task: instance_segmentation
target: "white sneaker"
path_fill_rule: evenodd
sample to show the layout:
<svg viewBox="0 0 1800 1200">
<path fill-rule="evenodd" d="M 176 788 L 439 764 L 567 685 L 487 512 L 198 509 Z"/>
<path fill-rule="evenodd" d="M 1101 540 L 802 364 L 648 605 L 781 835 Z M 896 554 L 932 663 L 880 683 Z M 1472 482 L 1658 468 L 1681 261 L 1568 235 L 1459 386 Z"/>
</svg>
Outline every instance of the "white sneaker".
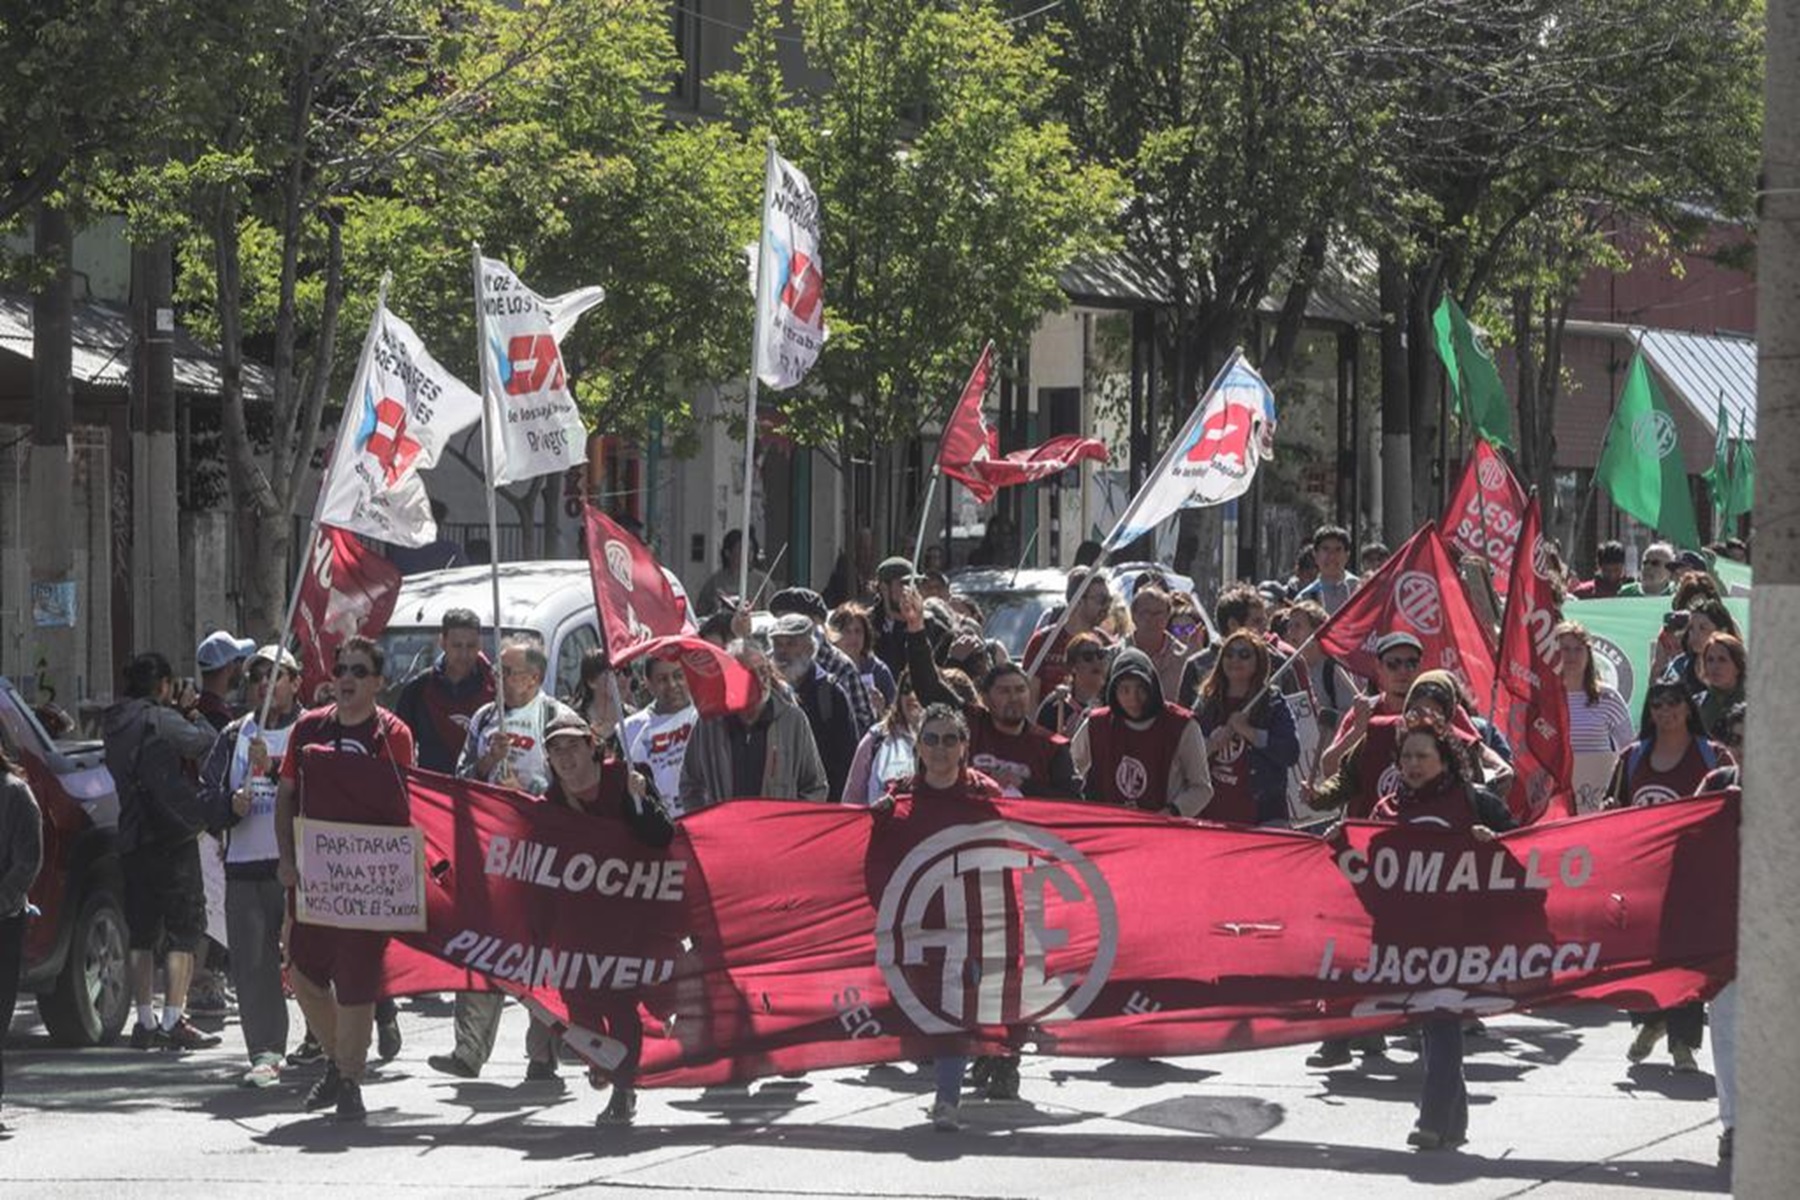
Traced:
<svg viewBox="0 0 1800 1200">
<path fill-rule="evenodd" d="M 282 1063 L 280 1055 L 269 1053 L 256 1055 L 252 1068 L 242 1077 L 242 1084 L 248 1087 L 265 1088 L 280 1082 Z"/>
<path fill-rule="evenodd" d="M 962 1127 L 958 1106 L 951 1103 L 939 1102 L 934 1104 L 930 1112 L 930 1119 L 935 1130 L 946 1132 L 958 1132 Z"/>
</svg>

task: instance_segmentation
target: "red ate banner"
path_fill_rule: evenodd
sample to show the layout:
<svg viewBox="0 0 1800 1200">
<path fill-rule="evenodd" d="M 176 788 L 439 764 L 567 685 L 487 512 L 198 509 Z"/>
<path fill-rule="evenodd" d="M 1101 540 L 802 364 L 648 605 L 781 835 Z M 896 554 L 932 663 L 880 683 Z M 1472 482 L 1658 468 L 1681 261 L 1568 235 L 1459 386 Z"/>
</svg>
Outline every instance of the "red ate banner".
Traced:
<svg viewBox="0 0 1800 1200">
<path fill-rule="evenodd" d="M 1503 620 L 1498 666 L 1500 683 L 1493 717 L 1514 749 L 1516 772 L 1508 802 L 1517 820 L 1526 824 L 1548 815 L 1556 817 L 1574 815 L 1573 777 L 1574 763 L 1567 698 L 1560 676 L 1560 659 L 1553 631 L 1560 617 L 1541 535 L 1541 510 L 1535 494 L 1528 503 L 1520 543 L 1527 553 L 1515 555 Z"/>
<path fill-rule="evenodd" d="M 1084 803 L 1026 800 L 900 804 L 892 814 L 805 802 L 738 800 L 687 817 L 666 852 L 636 844 L 620 822 L 586 816 L 486 785 L 408 769 L 412 822 L 425 832 L 430 889 L 427 932 L 395 936 L 384 959 L 389 994 L 482 986 L 471 965 L 497 974 L 555 1014 L 635 994 L 647 1015 L 642 1084 L 692 1086 L 809 1069 L 1011 1049 L 1079 1056 L 1163 1056 L 1273 1046 L 1398 1028 L 1431 1011 L 1478 1015 L 1586 1000 L 1641 1011 L 1707 996 L 1735 972 L 1737 793 L 1540 824 L 1487 843 L 1419 828 L 1351 822 L 1339 838 L 1219 826 Z M 398 803 L 403 773 L 363 757 L 309 749 L 303 764 L 308 816 L 363 820 Z"/>
<path fill-rule="evenodd" d="M 1495 667 L 1491 633 L 1474 612 L 1436 524 L 1428 521 L 1352 594 L 1315 634 L 1320 647 L 1355 674 L 1373 678 L 1378 667 L 1374 649 L 1380 638 L 1395 631 L 1414 635 L 1423 647 L 1421 670 L 1443 669 L 1461 678 L 1479 706 L 1486 706 L 1494 687 Z"/>
<path fill-rule="evenodd" d="M 318 526 L 309 552 L 308 565 L 299 586 L 293 626 L 302 668 L 302 695 L 310 701 L 320 685 L 330 679 L 338 648 L 352 635 L 375 637 L 385 630 L 396 603 L 403 576 L 387 559 L 369 549 L 353 534 L 331 526 Z"/>
<path fill-rule="evenodd" d="M 1497 593 L 1504 598 L 1510 583 L 1515 548 L 1519 545 L 1526 506 L 1526 493 L 1504 459 L 1486 440 L 1478 439 L 1450 497 L 1442 519 L 1443 537 L 1457 551 L 1481 554 L 1493 565 L 1491 575 Z"/>
</svg>

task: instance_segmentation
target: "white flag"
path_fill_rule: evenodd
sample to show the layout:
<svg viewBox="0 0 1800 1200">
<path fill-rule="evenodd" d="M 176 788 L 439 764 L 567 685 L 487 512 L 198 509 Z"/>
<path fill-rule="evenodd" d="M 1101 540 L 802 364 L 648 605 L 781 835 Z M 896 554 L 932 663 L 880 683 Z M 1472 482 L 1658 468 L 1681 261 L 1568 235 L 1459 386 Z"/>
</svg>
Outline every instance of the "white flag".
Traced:
<svg viewBox="0 0 1800 1200">
<path fill-rule="evenodd" d="M 1246 493 L 1261 461 L 1271 456 L 1276 417 L 1273 394 L 1257 372 L 1245 362 L 1238 350 L 1215 381 L 1106 541 L 1108 549 L 1123 545 L 1148 532 L 1182 509 L 1215 505 Z"/>
<path fill-rule="evenodd" d="M 604 300 L 604 290 L 594 285 L 546 300 L 527 287 L 502 261 L 481 258 L 479 309 L 485 349 L 484 394 L 492 399 L 494 420 L 488 426 L 488 444 L 494 485 L 504 485 L 563 470 L 585 461 L 587 432 L 566 377 L 559 345 L 583 312 Z"/>
<path fill-rule="evenodd" d="M 780 391 L 798 384 L 819 355 L 827 336 L 824 322 L 823 267 L 820 252 L 818 201 L 805 175 L 771 150 L 768 157 L 767 206 L 763 215 L 757 328 L 759 336 L 755 356 L 756 375 L 763 384 Z"/>
<path fill-rule="evenodd" d="M 344 412 L 336 445 L 323 482 L 318 521 L 404 547 L 428 545 L 437 535 L 426 489 L 417 471 L 435 466 L 447 440 L 480 419 L 481 398 L 438 364 L 406 322 L 378 303 Z"/>
</svg>

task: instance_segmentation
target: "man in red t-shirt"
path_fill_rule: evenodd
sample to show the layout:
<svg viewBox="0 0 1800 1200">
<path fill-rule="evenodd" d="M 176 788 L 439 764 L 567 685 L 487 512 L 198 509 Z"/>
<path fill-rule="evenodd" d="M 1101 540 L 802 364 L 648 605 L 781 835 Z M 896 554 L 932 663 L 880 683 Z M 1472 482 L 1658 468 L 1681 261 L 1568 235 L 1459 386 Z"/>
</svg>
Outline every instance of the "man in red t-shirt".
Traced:
<svg viewBox="0 0 1800 1200">
<path fill-rule="evenodd" d="M 307 1094 L 305 1106 L 309 1111 L 334 1106 L 338 1121 L 361 1121 L 367 1114 L 359 1091 L 372 1035 L 375 1003 L 379 995 L 382 956 L 388 934 L 295 923 L 289 941 L 290 977 L 301 1008 L 327 1059 L 326 1072 Z M 276 814 L 280 882 L 290 890 L 297 885 L 295 817 L 304 813 L 303 750 L 311 745 L 384 758 L 401 767 L 414 765 L 414 739 L 404 722 L 375 702 L 385 684 L 383 651 L 372 640 L 360 636 L 347 639 L 338 650 L 334 670 L 335 703 L 304 714 L 295 724 L 281 765 Z"/>
<path fill-rule="evenodd" d="M 1097 574 L 1083 591 L 1082 585 L 1088 574 L 1086 569 L 1080 567 L 1070 570 L 1066 591 L 1070 607 L 1067 618 L 1059 631 L 1052 623 L 1034 632 L 1028 642 L 1022 659 L 1028 672 L 1032 672 L 1030 704 L 1034 710 L 1042 699 L 1062 683 L 1069 674 L 1065 656 L 1069 641 L 1079 633 L 1092 632 L 1108 645 L 1112 640 L 1099 626 L 1111 609 L 1111 594 L 1105 577 Z M 1039 654 L 1047 641 L 1050 645 L 1039 663 Z"/>
</svg>

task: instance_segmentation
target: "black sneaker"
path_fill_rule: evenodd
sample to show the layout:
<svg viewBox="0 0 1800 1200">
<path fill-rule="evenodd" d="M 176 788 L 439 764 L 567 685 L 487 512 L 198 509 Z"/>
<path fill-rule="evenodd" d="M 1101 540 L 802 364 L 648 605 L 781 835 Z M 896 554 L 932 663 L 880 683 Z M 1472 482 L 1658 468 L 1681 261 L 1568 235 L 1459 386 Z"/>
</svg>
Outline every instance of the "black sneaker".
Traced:
<svg viewBox="0 0 1800 1200">
<path fill-rule="evenodd" d="M 529 1062 L 525 1078 L 529 1082 L 547 1082 L 558 1081 L 560 1077 L 556 1063 L 551 1061 L 534 1059 Z"/>
<path fill-rule="evenodd" d="M 341 1080 L 334 1118 L 338 1123 L 360 1123 L 366 1119 L 367 1111 L 361 1096 L 359 1083 L 347 1080 Z"/>
<path fill-rule="evenodd" d="M 222 1039 L 219 1035 L 206 1033 L 197 1028 L 187 1017 L 183 1016 L 173 1029 L 165 1031 L 164 1035 L 170 1048 L 177 1051 L 191 1051 L 211 1048 L 220 1044 Z"/>
<path fill-rule="evenodd" d="M 465 1079 L 476 1079 L 480 1072 L 478 1068 L 466 1062 L 454 1054 L 428 1056 L 427 1065 L 437 1072 Z"/>
<path fill-rule="evenodd" d="M 306 1111 L 317 1111 L 337 1104 L 345 1086 L 345 1082 L 335 1063 L 328 1063 L 325 1073 L 316 1081 L 306 1095 L 303 1104 Z"/>
<path fill-rule="evenodd" d="M 991 1071 L 984 1090 L 985 1098 L 991 1101 L 1010 1101 L 1019 1099 L 1020 1079 L 1018 1059 L 997 1057 L 993 1061 Z"/>
<path fill-rule="evenodd" d="M 386 1019 L 377 1021 L 377 1060 L 384 1063 L 396 1058 L 402 1049 L 403 1038 L 396 1018 L 391 1016 Z"/>
<path fill-rule="evenodd" d="M 615 1084 L 611 1098 L 607 1106 L 597 1118 L 596 1125 L 630 1125 L 635 1117 L 635 1091 L 632 1087 Z"/>
<path fill-rule="evenodd" d="M 1335 1067 L 1350 1064 L 1352 1057 L 1349 1041 L 1333 1039 L 1325 1042 L 1311 1055 L 1304 1061 L 1307 1067 L 1317 1069 Z"/>
<path fill-rule="evenodd" d="M 324 1055 L 321 1045 L 309 1031 L 301 1043 L 285 1057 L 288 1066 L 303 1066 L 323 1061 Z"/>
<path fill-rule="evenodd" d="M 142 1051 L 168 1048 L 169 1038 L 158 1024 L 147 1026 L 139 1021 L 134 1027 L 130 1037 L 130 1045 L 132 1049 Z"/>
</svg>

